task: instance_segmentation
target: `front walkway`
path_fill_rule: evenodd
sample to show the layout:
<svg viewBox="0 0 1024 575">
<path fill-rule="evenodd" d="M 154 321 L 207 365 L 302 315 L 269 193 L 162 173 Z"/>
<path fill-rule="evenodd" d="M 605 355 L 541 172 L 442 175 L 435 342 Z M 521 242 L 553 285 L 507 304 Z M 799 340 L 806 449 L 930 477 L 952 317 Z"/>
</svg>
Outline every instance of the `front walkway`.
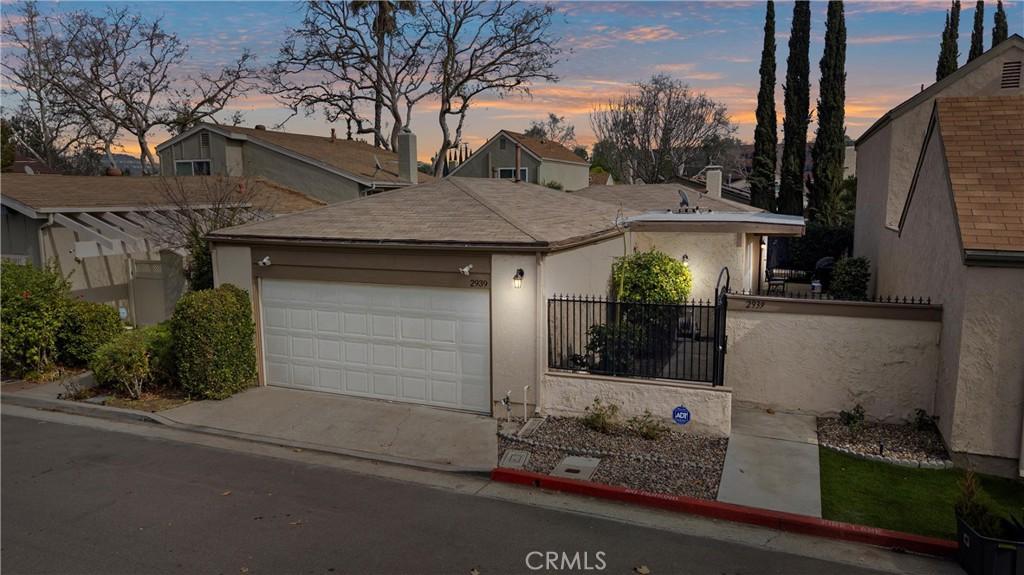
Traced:
<svg viewBox="0 0 1024 575">
<path fill-rule="evenodd" d="M 357 398 L 317 392 L 264 387 L 250 389 L 225 400 L 195 402 L 159 413 L 174 422 L 268 440 L 279 440 L 284 444 L 454 471 L 488 472 L 495 466 L 497 454 L 496 420 L 489 417 L 408 404 Z"/>
<path fill-rule="evenodd" d="M 811 416 L 782 413 L 770 414 L 762 410 L 738 407 L 734 404 L 732 414 L 732 430 L 718 496 L 720 501 L 817 517 L 821 517 L 819 455 L 815 417 Z"/>
</svg>

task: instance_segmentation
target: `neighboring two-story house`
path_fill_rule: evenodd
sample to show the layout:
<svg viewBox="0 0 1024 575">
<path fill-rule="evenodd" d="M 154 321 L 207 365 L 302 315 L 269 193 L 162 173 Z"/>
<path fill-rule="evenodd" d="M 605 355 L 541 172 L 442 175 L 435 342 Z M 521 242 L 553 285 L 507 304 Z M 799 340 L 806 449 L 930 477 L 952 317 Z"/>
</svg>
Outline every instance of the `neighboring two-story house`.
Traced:
<svg viewBox="0 0 1024 575">
<path fill-rule="evenodd" d="M 893 244 L 897 238 L 899 222 L 910 190 L 913 176 L 923 146 L 936 99 L 946 97 L 983 96 L 1012 96 L 1024 93 L 1021 76 L 1024 59 L 1024 38 L 1015 34 L 940 81 L 925 88 L 881 117 L 856 141 L 857 202 L 855 224 L 854 255 L 870 259 L 872 275 L 870 288 L 873 293 L 882 294 L 896 293 L 889 278 L 898 277 L 900 263 L 891 257 Z"/>
<path fill-rule="evenodd" d="M 501 130 L 452 171 L 451 175 L 466 177 L 512 179 L 543 185 L 559 185 L 566 191 L 580 190 L 590 185 L 589 163 L 565 147 L 553 141 L 532 137 L 519 133 Z"/>
<path fill-rule="evenodd" d="M 330 203 L 348 200 L 378 192 L 415 184 L 433 178 L 417 172 L 416 137 L 408 131 L 400 136 L 398 153 L 383 150 L 360 141 L 335 138 L 333 129 L 328 137 L 268 130 L 262 125 L 248 128 L 202 123 L 157 146 L 163 176 L 219 175 L 264 178 Z"/>
</svg>

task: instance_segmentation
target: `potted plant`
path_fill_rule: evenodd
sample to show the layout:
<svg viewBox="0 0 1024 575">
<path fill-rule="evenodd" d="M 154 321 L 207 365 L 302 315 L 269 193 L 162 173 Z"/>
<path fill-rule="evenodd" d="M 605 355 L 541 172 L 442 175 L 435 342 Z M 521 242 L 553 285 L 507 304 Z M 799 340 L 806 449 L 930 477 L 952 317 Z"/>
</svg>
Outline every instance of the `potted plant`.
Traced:
<svg viewBox="0 0 1024 575">
<path fill-rule="evenodd" d="M 975 474 L 969 470 L 960 482 L 960 497 L 955 506 L 957 523 L 958 561 L 969 575 L 1015 575 L 1024 570 L 1024 522 L 1017 518 L 1006 518 L 999 515 L 983 492 Z"/>
</svg>

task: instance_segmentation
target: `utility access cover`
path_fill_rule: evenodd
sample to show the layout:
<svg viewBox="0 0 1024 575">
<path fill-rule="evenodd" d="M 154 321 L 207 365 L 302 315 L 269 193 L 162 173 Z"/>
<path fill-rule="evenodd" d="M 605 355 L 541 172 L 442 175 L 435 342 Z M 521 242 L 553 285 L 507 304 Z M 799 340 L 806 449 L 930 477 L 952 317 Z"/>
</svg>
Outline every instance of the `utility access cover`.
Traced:
<svg viewBox="0 0 1024 575">
<path fill-rule="evenodd" d="M 514 469 L 523 469 L 529 460 L 530 454 L 529 452 L 522 450 L 514 450 L 510 449 L 505 451 L 499 463 L 499 467 Z"/>
<path fill-rule="evenodd" d="M 563 459 L 555 468 L 550 475 L 554 476 L 584 480 L 590 480 L 601 460 L 599 458 L 575 456 L 568 456 Z"/>
</svg>

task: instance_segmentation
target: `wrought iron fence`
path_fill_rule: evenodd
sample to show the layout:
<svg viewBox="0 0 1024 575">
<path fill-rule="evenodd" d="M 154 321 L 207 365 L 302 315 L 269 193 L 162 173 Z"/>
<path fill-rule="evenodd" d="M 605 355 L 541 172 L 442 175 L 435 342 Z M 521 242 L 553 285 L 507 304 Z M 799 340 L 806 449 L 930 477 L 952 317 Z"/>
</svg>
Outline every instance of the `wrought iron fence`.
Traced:
<svg viewBox="0 0 1024 575">
<path fill-rule="evenodd" d="M 931 297 L 885 296 L 881 295 L 857 299 L 838 298 L 827 292 L 797 291 L 793 292 L 765 289 L 763 290 L 748 290 L 734 291 L 729 293 L 736 295 L 775 297 L 794 299 L 834 301 L 850 301 L 915 305 L 931 305 Z"/>
<path fill-rule="evenodd" d="M 603 375 L 695 381 L 721 385 L 721 373 L 725 366 L 719 359 L 724 350 L 725 312 L 723 295 L 720 302 L 699 300 L 681 304 L 661 304 L 615 301 L 596 297 L 558 296 L 548 299 L 548 346 L 549 368 L 561 370 L 582 371 Z"/>
<path fill-rule="evenodd" d="M 768 268 L 766 277 L 777 280 L 783 280 L 787 282 L 800 283 L 809 283 L 813 280 L 814 270 L 806 270 L 779 268 Z"/>
</svg>

